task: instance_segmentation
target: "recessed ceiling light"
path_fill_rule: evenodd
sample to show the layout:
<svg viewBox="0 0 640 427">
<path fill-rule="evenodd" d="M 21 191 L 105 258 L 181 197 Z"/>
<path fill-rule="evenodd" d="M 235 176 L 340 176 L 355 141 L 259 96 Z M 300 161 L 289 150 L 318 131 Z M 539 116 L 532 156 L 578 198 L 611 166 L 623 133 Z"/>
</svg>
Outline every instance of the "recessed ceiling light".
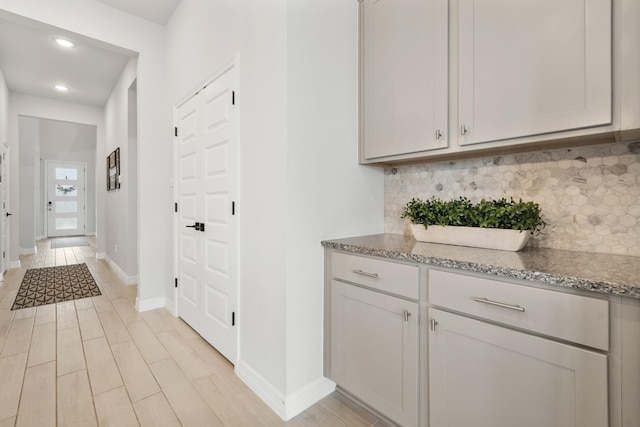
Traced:
<svg viewBox="0 0 640 427">
<path fill-rule="evenodd" d="M 68 87 L 64 85 L 60 84 L 55 84 L 53 87 L 57 90 L 61 92 L 65 92 L 68 91 Z"/>
<path fill-rule="evenodd" d="M 66 48 L 71 48 L 75 46 L 76 45 L 72 42 L 66 39 L 62 38 L 55 38 L 54 41 L 59 45 Z"/>
</svg>

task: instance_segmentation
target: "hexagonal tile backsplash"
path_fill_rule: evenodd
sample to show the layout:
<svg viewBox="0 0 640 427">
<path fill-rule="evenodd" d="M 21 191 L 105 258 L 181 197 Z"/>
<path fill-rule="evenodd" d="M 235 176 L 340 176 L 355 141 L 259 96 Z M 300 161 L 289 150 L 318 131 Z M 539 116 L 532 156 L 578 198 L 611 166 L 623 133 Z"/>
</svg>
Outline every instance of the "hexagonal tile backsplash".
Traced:
<svg viewBox="0 0 640 427">
<path fill-rule="evenodd" d="M 415 196 L 424 199 L 435 196 L 446 200 L 465 196 L 475 201 L 485 198 L 511 197 L 535 201 L 540 205 L 544 219 L 548 224 L 543 234 L 533 238 L 530 245 L 553 248 L 640 256 L 640 143 L 616 143 L 602 145 L 426 164 L 385 169 L 385 231 L 389 233 L 411 234 L 407 220 L 400 219 L 403 206 Z"/>
</svg>

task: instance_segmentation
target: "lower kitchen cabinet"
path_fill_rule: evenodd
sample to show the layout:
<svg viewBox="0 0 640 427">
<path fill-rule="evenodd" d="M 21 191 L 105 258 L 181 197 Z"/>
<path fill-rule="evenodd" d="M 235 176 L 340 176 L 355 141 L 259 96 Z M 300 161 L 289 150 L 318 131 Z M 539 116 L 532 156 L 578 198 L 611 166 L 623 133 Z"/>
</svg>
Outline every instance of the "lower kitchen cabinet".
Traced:
<svg viewBox="0 0 640 427">
<path fill-rule="evenodd" d="M 640 299 L 611 294 L 564 288 L 539 282 L 427 264 L 327 249 L 325 291 L 325 373 L 344 392 L 390 422 L 403 427 L 640 427 Z"/>
<path fill-rule="evenodd" d="M 331 378 L 343 389 L 391 420 L 403 426 L 418 426 L 418 347 L 419 343 L 418 326 L 418 303 L 338 281 L 331 280 L 331 341 Z"/>
<path fill-rule="evenodd" d="M 430 427 L 457 426 L 492 427 L 553 427 L 599 427 L 608 426 L 607 355 L 539 337 L 435 309 L 429 309 L 430 326 L 429 337 L 429 365 Z"/>
</svg>

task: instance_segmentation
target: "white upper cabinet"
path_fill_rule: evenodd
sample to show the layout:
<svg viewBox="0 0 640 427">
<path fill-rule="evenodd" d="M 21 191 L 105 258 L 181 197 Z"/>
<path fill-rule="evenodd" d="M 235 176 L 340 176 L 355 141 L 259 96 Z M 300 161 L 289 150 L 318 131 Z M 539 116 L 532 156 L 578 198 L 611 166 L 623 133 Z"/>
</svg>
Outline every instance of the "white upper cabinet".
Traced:
<svg viewBox="0 0 640 427">
<path fill-rule="evenodd" d="M 385 165 L 483 154 L 623 141 L 628 142 L 640 140 L 640 27 L 640 0 L 360 0 L 360 163 Z"/>
<path fill-rule="evenodd" d="M 364 158 L 371 159 L 392 155 L 419 152 L 447 146 L 448 136 L 447 102 L 448 94 L 447 76 L 448 64 L 447 41 L 448 13 L 446 0 L 363 0 L 360 8 L 361 30 L 361 138 Z"/>
<path fill-rule="evenodd" d="M 612 124 L 612 20 L 611 0 L 524 0 L 514 1 L 492 0 L 460 0 L 458 13 L 459 107 L 460 145 L 502 140 Z"/>
</svg>

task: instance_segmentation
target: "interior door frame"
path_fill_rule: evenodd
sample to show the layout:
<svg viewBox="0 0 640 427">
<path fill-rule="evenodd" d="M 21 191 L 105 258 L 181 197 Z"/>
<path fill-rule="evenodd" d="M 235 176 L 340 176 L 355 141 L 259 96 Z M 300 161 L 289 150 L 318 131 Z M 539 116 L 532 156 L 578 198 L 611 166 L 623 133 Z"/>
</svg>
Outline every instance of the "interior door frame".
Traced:
<svg viewBox="0 0 640 427">
<path fill-rule="evenodd" d="M 10 257 L 10 233 L 11 227 L 9 223 L 9 216 L 6 214 L 9 213 L 10 189 L 10 171 L 9 167 L 10 163 L 10 148 L 5 138 L 3 138 L 2 146 L 0 148 L 0 203 L 2 203 L 0 213 L 2 221 L 0 223 L 0 251 L 2 251 L 2 256 L 0 259 L 0 282 L 4 282 L 4 274 L 9 268 L 11 264 Z"/>
<path fill-rule="evenodd" d="M 194 97 L 204 88 L 219 78 L 231 69 L 235 69 L 234 84 L 236 90 L 239 90 L 239 77 L 240 73 L 239 64 L 239 54 L 236 53 L 221 66 L 208 78 L 173 105 L 173 120 L 174 126 L 177 126 L 178 120 L 178 108 Z M 179 168 L 178 137 L 174 131 L 173 144 L 173 173 L 171 179 L 171 183 L 173 187 L 173 199 L 176 206 L 178 198 L 178 174 Z M 241 217 L 236 217 L 237 225 L 236 235 L 237 243 L 237 269 L 236 273 L 237 281 L 236 312 L 241 312 L 241 307 L 240 291 L 241 277 L 240 242 L 239 238 L 241 225 Z M 174 207 L 173 222 L 173 265 L 174 277 L 177 282 L 178 274 L 178 260 L 179 252 L 178 245 L 179 241 L 178 220 L 177 210 Z M 166 307 L 175 317 L 179 317 L 178 290 L 176 285 L 173 294 L 173 304 L 167 304 Z M 236 330 L 236 360 L 231 362 L 237 367 L 237 362 L 240 358 L 240 332 L 241 324 L 239 323 L 235 326 Z M 237 165 L 238 171 L 237 177 L 238 181 L 237 197 L 236 200 L 238 203 L 241 198 L 241 177 L 240 173 L 241 167 L 241 160 L 238 153 Z M 237 149 L 240 154 L 240 133 L 239 126 L 240 120 L 238 118 L 237 122 L 236 133 Z M 238 117 L 240 114 L 239 106 L 236 105 Z"/>
<path fill-rule="evenodd" d="M 44 159 L 44 169 L 43 173 L 44 177 L 44 188 L 42 192 L 43 214 L 43 233 L 45 238 L 48 238 L 48 211 L 47 206 L 49 178 L 48 173 L 50 163 L 56 163 L 67 164 L 76 166 L 78 165 L 84 167 L 84 182 L 83 180 L 84 190 L 83 192 L 84 196 L 84 214 L 84 230 L 82 234 L 86 236 L 87 212 L 86 206 L 87 204 L 87 163 L 83 162 L 79 162 L 55 160 L 48 160 Z"/>
</svg>

